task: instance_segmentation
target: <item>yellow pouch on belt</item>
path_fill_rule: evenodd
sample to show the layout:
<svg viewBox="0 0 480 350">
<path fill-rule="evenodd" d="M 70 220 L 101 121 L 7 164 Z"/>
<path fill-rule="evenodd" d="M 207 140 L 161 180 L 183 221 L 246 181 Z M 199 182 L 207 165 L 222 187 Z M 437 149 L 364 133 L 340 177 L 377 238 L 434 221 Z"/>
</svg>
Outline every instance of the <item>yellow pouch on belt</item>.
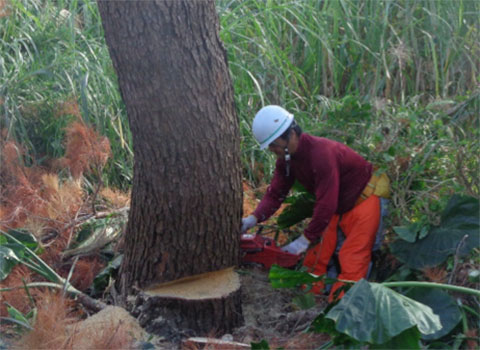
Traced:
<svg viewBox="0 0 480 350">
<path fill-rule="evenodd" d="M 374 173 L 371 178 L 369 182 L 362 193 L 361 197 L 365 199 L 369 197 L 369 196 L 373 194 L 379 197 L 390 198 L 390 181 L 385 172 L 380 174 Z"/>
</svg>

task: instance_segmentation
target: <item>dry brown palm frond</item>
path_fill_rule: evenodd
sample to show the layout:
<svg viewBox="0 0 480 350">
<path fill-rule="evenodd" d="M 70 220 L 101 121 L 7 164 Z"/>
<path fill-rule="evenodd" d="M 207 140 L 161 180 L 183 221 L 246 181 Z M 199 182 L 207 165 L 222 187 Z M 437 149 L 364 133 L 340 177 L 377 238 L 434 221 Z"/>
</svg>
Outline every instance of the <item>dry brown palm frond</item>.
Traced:
<svg viewBox="0 0 480 350">
<path fill-rule="evenodd" d="M 67 222 L 71 220 L 76 212 L 77 212 L 83 203 L 84 194 L 79 181 L 69 180 L 62 182 L 61 184 L 56 174 L 44 174 L 42 177 L 43 186 L 41 190 L 42 192 L 42 197 L 46 199 L 48 203 L 46 210 L 48 218 L 58 221 Z"/>
<path fill-rule="evenodd" d="M 67 339 L 67 326 L 76 320 L 71 315 L 72 301 L 65 299 L 60 292 L 47 290 L 43 291 L 38 291 L 36 300 L 37 312 L 36 320 L 33 326 L 33 330 L 28 332 L 20 339 L 16 343 L 14 347 L 18 349 L 62 349 Z"/>
<path fill-rule="evenodd" d="M 0 18 L 6 17 L 10 15 L 11 11 L 9 2 L 7 1 L 9 0 L 0 0 Z M 0 105 L 4 104 L 3 103 L 3 99 L 0 98 Z"/>
<path fill-rule="evenodd" d="M 72 219 L 83 203 L 83 193 L 79 181 L 69 180 L 61 183 L 57 175 L 50 173 L 45 169 L 37 166 L 27 168 L 23 163 L 24 149 L 12 140 L 0 142 L 0 150 L 2 166 L 0 170 L 0 177 L 2 181 L 1 190 L 1 196 L 0 224 L 4 229 L 21 227 L 26 225 L 33 228 L 39 236 L 48 228 L 54 228 L 59 229 Z"/>
<path fill-rule="evenodd" d="M 100 192 L 100 195 L 106 200 L 115 208 L 123 208 L 129 206 L 130 206 L 130 201 L 131 193 L 126 193 L 119 190 L 106 187 L 107 188 L 103 188 Z"/>
<path fill-rule="evenodd" d="M 25 289 L 15 289 L 15 290 L 0 292 L 0 317 L 8 317 L 7 307 L 7 303 L 23 313 L 29 312 L 30 308 L 28 298 Z M 31 271 L 26 267 L 22 265 L 16 265 L 12 270 L 6 279 L 0 282 L 0 288 L 4 288 L 13 286 L 17 287 L 22 286 L 23 282 L 28 283 L 31 279 Z"/>
<path fill-rule="evenodd" d="M 81 120 L 81 114 L 79 106 L 75 97 L 73 97 L 59 104 L 56 109 L 55 116 L 55 117 L 59 118 L 63 116 L 67 116 L 69 115 L 73 116 L 77 118 L 77 120 Z"/>
<path fill-rule="evenodd" d="M 445 268 L 444 268 L 440 266 L 436 266 L 438 267 L 432 267 L 426 268 L 422 271 L 424 275 L 429 281 L 439 283 L 444 283 L 446 282 L 448 273 Z"/>
<path fill-rule="evenodd" d="M 81 291 L 85 291 L 89 287 L 91 286 L 96 275 L 104 268 L 106 264 L 101 261 L 97 254 L 96 256 L 86 257 L 78 260 L 73 271 L 72 275 L 70 279 L 70 283 L 77 289 Z M 62 273 L 63 277 L 67 277 L 70 269 L 70 265 L 69 268 Z"/>
<path fill-rule="evenodd" d="M 465 334 L 466 337 L 468 338 L 467 343 L 467 349 L 470 350 L 478 350 L 479 348 L 479 343 L 480 339 L 478 335 L 478 329 L 469 329 Z"/>
<path fill-rule="evenodd" d="M 108 138 L 100 136 L 93 128 L 89 127 L 81 121 L 75 121 L 66 128 L 66 150 L 65 157 L 61 159 L 61 164 L 69 169 L 73 177 L 78 179 L 85 173 L 102 169 L 106 163 L 111 154 L 110 144 Z"/>
</svg>

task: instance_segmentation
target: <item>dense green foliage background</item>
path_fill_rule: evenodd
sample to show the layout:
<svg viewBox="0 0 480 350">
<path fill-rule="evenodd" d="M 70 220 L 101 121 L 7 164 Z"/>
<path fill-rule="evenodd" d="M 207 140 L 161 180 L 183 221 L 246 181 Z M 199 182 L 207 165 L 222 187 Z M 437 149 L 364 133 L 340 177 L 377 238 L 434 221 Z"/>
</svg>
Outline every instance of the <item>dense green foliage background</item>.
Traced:
<svg viewBox="0 0 480 350">
<path fill-rule="evenodd" d="M 275 159 L 269 152 L 260 151 L 251 134 L 251 123 L 257 110 L 267 104 L 279 104 L 290 110 L 305 131 L 346 143 L 388 174 L 392 182 L 392 203 L 388 226 L 393 237 L 399 239 L 388 248 L 403 265 L 385 278 L 391 281 L 423 279 L 428 277 L 424 267 L 438 264 L 440 269 L 429 271 L 450 274 L 449 285 L 456 282 L 479 286 L 478 223 L 480 131 L 480 2 L 473 0 L 398 0 L 391 1 L 360 0 L 216 0 L 221 24 L 220 35 L 227 51 L 240 126 L 244 177 L 253 187 L 262 189 L 271 177 Z M 131 137 L 127 118 L 106 44 L 96 2 L 91 0 L 0 0 L 0 141 L 14 139 L 25 148 L 24 162 L 28 165 L 52 166 L 52 159 L 62 157 L 65 151 L 65 127 L 79 116 L 111 141 L 112 156 L 101 174 L 87 175 L 86 182 L 94 193 L 101 177 L 106 186 L 127 190 L 131 187 L 133 156 Z M 448 301 L 455 310 L 455 320 L 449 308 L 443 317 L 442 337 L 454 329 L 450 336 L 430 348 L 458 348 L 466 340 L 472 327 L 478 329 L 479 312 L 470 305 L 478 305 L 478 299 L 454 299 L 443 294 L 427 295 L 423 291 L 416 300 L 431 306 L 441 315 Z M 333 331 L 332 322 L 320 319 L 313 324 L 319 332 Z M 407 334 L 419 344 L 420 334 L 408 325 L 406 333 L 394 336 L 403 339 Z M 373 322 L 347 318 L 361 325 L 368 326 Z M 440 257 L 429 253 L 432 247 L 443 253 Z M 359 339 L 374 344 L 386 339 Z M 360 288 L 380 288 L 363 283 Z M 67 170 L 63 170 L 62 179 L 69 177 Z"/>
<path fill-rule="evenodd" d="M 478 160 L 479 146 L 479 26 L 480 4 L 476 1 L 356 1 L 351 0 L 237 1 L 219 0 L 217 6 L 221 22 L 221 35 L 228 53 L 242 135 L 242 156 L 245 178 L 257 186 L 269 180 L 274 162 L 273 156 L 259 150 L 250 133 L 250 125 L 256 111 L 264 104 L 280 104 L 291 110 L 305 131 L 343 141 L 388 172 L 393 182 L 396 221 L 411 219 L 427 221 L 432 219 L 453 192 L 478 196 Z M 64 154 L 62 140 L 65 126 L 74 116 L 65 111 L 65 104 L 77 103 L 83 119 L 94 126 L 111 140 L 113 157 L 104 170 L 105 184 L 126 189 L 131 183 L 133 156 L 128 122 L 104 39 L 99 15 L 94 1 L 10 0 L 3 3 L 0 15 L 0 102 L 1 126 L 9 137 L 16 139 L 28 149 L 31 163 L 41 163 Z"/>
</svg>

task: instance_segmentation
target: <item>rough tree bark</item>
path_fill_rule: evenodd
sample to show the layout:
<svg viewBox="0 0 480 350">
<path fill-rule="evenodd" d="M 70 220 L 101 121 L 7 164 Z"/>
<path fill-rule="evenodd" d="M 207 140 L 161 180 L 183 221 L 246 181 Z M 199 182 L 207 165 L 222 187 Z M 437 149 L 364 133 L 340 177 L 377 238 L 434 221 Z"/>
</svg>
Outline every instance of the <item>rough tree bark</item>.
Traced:
<svg viewBox="0 0 480 350">
<path fill-rule="evenodd" d="M 142 297 L 138 304 L 144 305 L 140 318 L 153 331 L 166 325 L 161 322 L 152 328 L 151 318 L 164 319 L 173 312 L 181 316 L 174 325 L 193 329 L 195 333 L 222 332 L 229 331 L 242 322 L 238 283 L 233 283 L 231 288 L 209 299 L 158 293 L 146 309 L 145 295 L 152 296 L 152 291 L 160 291 L 163 284 L 199 275 L 208 280 L 207 272 L 226 271 L 227 279 L 238 278 L 231 268 L 239 263 L 239 231 L 242 212 L 241 166 L 239 156 L 239 132 L 225 50 L 218 36 L 219 24 L 214 1 L 179 1 L 98 1 L 107 43 L 126 108 L 133 139 L 135 162 L 131 206 L 125 239 L 125 249 L 119 285 L 124 296 L 138 292 Z"/>
</svg>

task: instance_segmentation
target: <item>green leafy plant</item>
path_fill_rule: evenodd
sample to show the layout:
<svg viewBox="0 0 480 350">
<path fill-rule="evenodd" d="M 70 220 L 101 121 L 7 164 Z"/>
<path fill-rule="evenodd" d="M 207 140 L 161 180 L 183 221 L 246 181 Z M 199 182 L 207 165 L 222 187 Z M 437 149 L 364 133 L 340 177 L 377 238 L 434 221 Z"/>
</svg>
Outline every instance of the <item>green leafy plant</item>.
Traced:
<svg viewBox="0 0 480 350">
<path fill-rule="evenodd" d="M 1 235 L 7 238 L 7 240 L 11 242 L 10 245 L 11 248 L 9 254 L 8 259 L 17 263 L 21 263 L 28 267 L 35 272 L 46 278 L 46 279 L 55 283 L 65 284 L 65 280 L 60 276 L 41 259 L 33 250 L 28 247 L 28 242 L 26 245 L 21 241 L 15 237 L 15 231 L 9 233 L 0 231 Z"/>
<path fill-rule="evenodd" d="M 455 254 L 462 256 L 469 254 L 472 250 L 480 245 L 479 204 L 479 200 L 475 198 L 455 195 L 451 198 L 441 216 L 441 220 L 440 225 L 432 227 L 426 236 L 416 239 L 417 233 L 415 232 L 409 233 L 410 227 L 405 228 L 406 233 L 402 234 L 399 239 L 390 245 L 393 254 L 400 260 L 412 268 L 420 269 L 430 266 L 435 266 L 445 261 L 448 256 Z"/>
<path fill-rule="evenodd" d="M 120 267 L 123 258 L 123 254 L 119 255 L 109 262 L 108 264 L 94 279 L 92 287 L 92 295 L 100 295 L 107 287 L 111 282 L 111 281 L 116 275 Z"/>
<path fill-rule="evenodd" d="M 270 350 L 270 347 L 267 341 L 265 340 L 261 340 L 260 342 L 256 343 L 257 342 L 252 342 L 251 345 L 251 349 L 254 350 Z"/>
<path fill-rule="evenodd" d="M 0 317 L 0 319 L 5 321 L 14 323 L 24 329 L 29 330 L 33 330 L 32 325 L 35 321 L 36 313 L 36 308 L 34 308 L 25 315 L 11 305 L 7 305 L 7 311 L 10 317 Z"/>
<path fill-rule="evenodd" d="M 7 235 L 0 234 L 0 281 L 5 279 L 15 265 L 23 261 L 27 258 L 29 253 L 26 249 L 34 250 L 38 247 L 38 243 L 35 237 L 30 233 L 24 230 L 10 230 Z"/>
<path fill-rule="evenodd" d="M 360 344 L 370 344 L 372 348 L 418 348 L 420 339 L 437 339 L 450 332 L 460 320 L 458 308 L 448 295 L 440 291 L 422 291 L 415 289 L 406 295 L 393 291 L 392 288 L 417 288 L 441 289 L 470 294 L 480 297 L 480 291 L 468 288 L 437 283 L 409 281 L 378 283 L 372 283 L 362 279 L 350 288 L 339 302 L 320 315 L 311 326 L 311 331 L 326 332 L 332 335 L 336 344 L 356 346 Z M 274 288 L 291 288 L 314 282 L 323 281 L 331 284 L 335 279 L 327 279 L 323 276 L 314 276 L 305 272 L 289 270 L 273 265 L 269 273 L 270 282 Z M 422 302 L 428 299 L 426 303 Z"/>
<path fill-rule="evenodd" d="M 24 246 L 23 255 L 19 255 L 13 254 L 12 257 L 17 263 L 21 263 L 51 282 L 35 282 L 24 285 L 23 288 L 38 287 L 49 287 L 63 290 L 64 292 L 78 297 L 80 301 L 88 305 L 92 308 L 102 309 L 107 306 L 101 301 L 92 299 L 71 285 L 69 279 L 73 270 L 71 270 L 67 279 L 65 279 L 58 274 L 33 251 L 12 235 L 0 230 L 0 233 L 19 246 Z M 6 291 L 19 288 L 19 286 L 1 288 L 0 291 Z"/>
</svg>

